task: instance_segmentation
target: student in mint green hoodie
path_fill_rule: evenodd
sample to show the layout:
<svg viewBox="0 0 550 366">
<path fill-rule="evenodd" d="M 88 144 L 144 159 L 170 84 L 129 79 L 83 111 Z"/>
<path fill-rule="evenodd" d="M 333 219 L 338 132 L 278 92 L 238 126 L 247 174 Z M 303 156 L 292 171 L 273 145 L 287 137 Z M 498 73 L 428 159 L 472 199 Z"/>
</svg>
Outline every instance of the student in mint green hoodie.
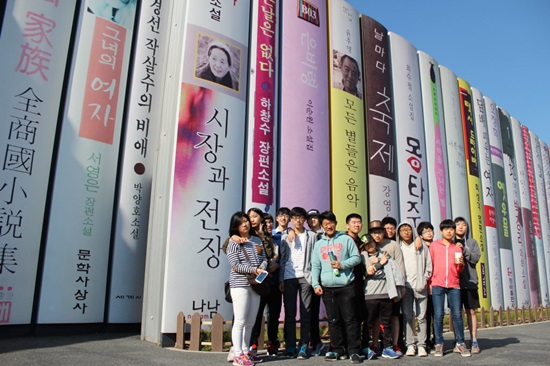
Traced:
<svg viewBox="0 0 550 366">
<path fill-rule="evenodd" d="M 312 285 L 316 295 L 322 296 L 329 321 L 331 351 L 326 354 L 325 359 L 329 361 L 350 358 L 353 364 L 362 362 L 360 355 L 360 329 L 359 322 L 355 314 L 355 291 L 353 282 L 354 278 L 353 268 L 362 261 L 353 239 L 344 233 L 336 230 L 336 216 L 330 211 L 325 211 L 320 216 L 320 222 L 325 234 L 316 243 L 311 256 Z"/>
</svg>

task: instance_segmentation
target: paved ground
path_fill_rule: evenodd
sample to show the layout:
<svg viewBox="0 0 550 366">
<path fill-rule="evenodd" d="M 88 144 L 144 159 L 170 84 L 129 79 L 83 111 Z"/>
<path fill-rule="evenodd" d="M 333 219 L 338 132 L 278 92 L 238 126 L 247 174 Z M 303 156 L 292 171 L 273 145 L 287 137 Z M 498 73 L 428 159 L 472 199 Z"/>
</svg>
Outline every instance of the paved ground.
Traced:
<svg viewBox="0 0 550 366">
<path fill-rule="evenodd" d="M 66 366 L 80 366 L 97 365 L 108 366 L 135 365 L 139 366 L 170 365 L 232 365 L 226 362 L 227 353 L 199 352 L 183 351 L 170 348 L 163 348 L 141 340 L 139 334 L 99 333 L 73 336 L 49 336 L 0 339 L 0 366 L 22 365 L 29 366 L 47 365 Z M 364 364 L 375 364 L 379 365 L 397 363 L 403 365 L 441 365 L 445 364 L 460 365 L 474 364 L 478 366 L 493 365 L 503 366 L 512 365 L 531 366 L 550 365 L 550 322 L 479 330 L 478 337 L 482 352 L 469 358 L 463 358 L 457 354 L 450 353 L 449 349 L 442 359 L 431 356 L 426 358 L 406 357 L 401 360 L 392 360 L 382 359 L 365 361 Z M 282 358 L 272 359 L 265 359 L 263 363 L 271 366 L 328 365 L 321 357 L 315 357 L 302 361 Z M 445 334 L 446 348 L 451 347 L 451 334 Z M 349 360 L 336 362 L 337 365 L 351 364 Z"/>
</svg>

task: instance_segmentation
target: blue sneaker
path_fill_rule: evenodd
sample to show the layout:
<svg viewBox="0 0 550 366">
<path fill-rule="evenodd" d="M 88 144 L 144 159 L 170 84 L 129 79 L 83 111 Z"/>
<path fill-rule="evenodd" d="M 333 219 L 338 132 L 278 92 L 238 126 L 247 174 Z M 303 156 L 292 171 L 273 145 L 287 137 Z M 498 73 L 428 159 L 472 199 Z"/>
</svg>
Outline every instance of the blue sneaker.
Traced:
<svg viewBox="0 0 550 366">
<path fill-rule="evenodd" d="M 400 357 L 398 353 L 395 351 L 394 350 L 392 346 L 387 346 L 389 347 L 384 348 L 382 352 L 382 357 L 384 358 L 395 359 Z"/>
<path fill-rule="evenodd" d="M 299 350 L 297 357 L 297 359 L 301 360 L 305 360 L 309 358 L 308 354 L 307 353 L 307 347 L 306 345 L 302 345 Z"/>
<path fill-rule="evenodd" d="M 362 349 L 362 351 L 366 359 L 368 360 L 372 359 L 375 355 L 375 353 L 370 347 L 366 347 Z"/>
</svg>

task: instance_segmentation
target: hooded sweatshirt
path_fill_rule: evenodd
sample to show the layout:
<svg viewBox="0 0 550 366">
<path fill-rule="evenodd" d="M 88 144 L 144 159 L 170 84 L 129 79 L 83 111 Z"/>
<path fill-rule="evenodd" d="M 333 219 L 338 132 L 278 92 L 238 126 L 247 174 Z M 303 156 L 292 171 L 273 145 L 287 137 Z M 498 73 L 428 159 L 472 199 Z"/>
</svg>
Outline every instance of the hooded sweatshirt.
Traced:
<svg viewBox="0 0 550 366">
<path fill-rule="evenodd" d="M 395 261 L 391 257 L 386 264 L 379 269 L 372 275 L 367 274 L 364 286 L 364 300 L 391 299 L 400 299 L 400 288 L 405 285 L 402 281 L 404 277 Z M 370 266 L 370 260 L 371 256 L 381 259 L 383 254 L 378 251 L 374 254 L 370 254 L 366 251 L 361 252 L 363 265 L 366 267 Z"/>
<path fill-rule="evenodd" d="M 362 261 L 353 239 L 344 233 L 337 231 L 333 237 L 329 238 L 324 234 L 316 243 L 311 256 L 312 282 L 312 286 L 314 289 L 321 286 L 326 287 L 343 287 L 352 283 L 354 279 L 353 268 Z M 331 265 L 331 261 L 329 255 L 329 251 L 332 251 L 340 263 L 341 267 L 338 271 L 339 275 L 336 275 L 334 270 Z"/>
<path fill-rule="evenodd" d="M 398 239 L 402 251 L 406 277 L 405 286 L 415 291 L 418 297 L 425 297 L 427 294 L 427 283 L 432 273 L 432 262 L 428 247 L 424 243 L 418 251 L 416 248 L 414 242 L 415 237 L 413 230 L 410 244 L 405 243 L 400 237 L 399 231 L 402 226 L 406 225 L 412 228 L 412 225 L 405 222 L 397 226 Z"/>
<path fill-rule="evenodd" d="M 465 267 L 464 271 L 460 275 L 460 282 L 461 288 L 477 290 L 478 286 L 478 279 L 476 270 L 476 266 L 479 261 L 481 257 L 481 253 L 479 245 L 476 239 L 472 238 L 469 238 L 469 223 L 468 227 L 463 239 L 459 239 L 455 237 L 455 240 L 463 245 L 462 251 L 463 251 Z"/>
<path fill-rule="evenodd" d="M 429 285 L 447 288 L 460 288 L 460 274 L 464 269 L 464 265 L 455 264 L 455 252 L 463 253 L 462 252 L 461 248 L 457 247 L 454 242 L 453 242 L 446 246 L 442 239 L 438 239 L 431 244 L 429 248 L 433 266 L 433 270 Z"/>
</svg>

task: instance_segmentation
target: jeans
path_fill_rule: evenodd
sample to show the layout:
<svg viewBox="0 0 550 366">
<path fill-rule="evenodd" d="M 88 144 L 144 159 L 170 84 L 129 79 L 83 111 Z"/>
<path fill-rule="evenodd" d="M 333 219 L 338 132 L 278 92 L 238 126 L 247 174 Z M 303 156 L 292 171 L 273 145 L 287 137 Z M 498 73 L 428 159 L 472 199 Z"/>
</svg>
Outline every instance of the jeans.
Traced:
<svg viewBox="0 0 550 366">
<path fill-rule="evenodd" d="M 419 296 L 412 288 L 406 287 L 405 297 L 401 301 L 405 328 L 406 346 L 414 345 L 414 333 L 413 328 L 415 313 L 418 321 L 419 331 L 417 336 L 418 338 L 418 346 L 426 347 L 427 332 L 426 313 L 428 299 L 424 291 L 423 297 Z"/>
<path fill-rule="evenodd" d="M 313 290 L 311 286 L 305 278 L 296 278 L 284 280 L 284 294 L 283 292 L 285 316 L 284 327 L 284 334 L 286 349 L 288 350 L 296 346 L 296 327 L 297 303 L 298 295 L 300 300 L 300 322 L 301 326 L 300 331 L 301 344 L 308 346 L 310 339 L 311 305 Z"/>
<path fill-rule="evenodd" d="M 348 355 L 360 353 L 360 345 L 361 341 L 359 321 L 357 318 L 355 310 L 355 290 L 353 284 L 342 287 L 323 287 L 323 300 L 326 310 L 329 323 L 331 351 L 336 353 L 340 356 L 346 354 L 346 348 Z"/>
<path fill-rule="evenodd" d="M 436 344 L 443 344 L 443 321 L 444 315 L 445 295 L 447 295 L 450 310 L 455 332 L 456 342 L 460 344 L 464 342 L 464 329 L 463 320 L 461 312 L 462 303 L 461 302 L 461 293 L 459 288 L 447 288 L 436 286 L 432 287 L 432 298 L 434 309 L 434 328 Z"/>
<path fill-rule="evenodd" d="M 234 321 L 231 333 L 234 353 L 236 356 L 242 353 L 247 353 L 249 349 L 249 344 L 248 344 L 259 306 L 260 300 L 260 295 L 253 291 L 251 287 L 249 286 L 243 287 L 231 288 L 230 292 L 233 300 L 233 305 Z"/>
</svg>

